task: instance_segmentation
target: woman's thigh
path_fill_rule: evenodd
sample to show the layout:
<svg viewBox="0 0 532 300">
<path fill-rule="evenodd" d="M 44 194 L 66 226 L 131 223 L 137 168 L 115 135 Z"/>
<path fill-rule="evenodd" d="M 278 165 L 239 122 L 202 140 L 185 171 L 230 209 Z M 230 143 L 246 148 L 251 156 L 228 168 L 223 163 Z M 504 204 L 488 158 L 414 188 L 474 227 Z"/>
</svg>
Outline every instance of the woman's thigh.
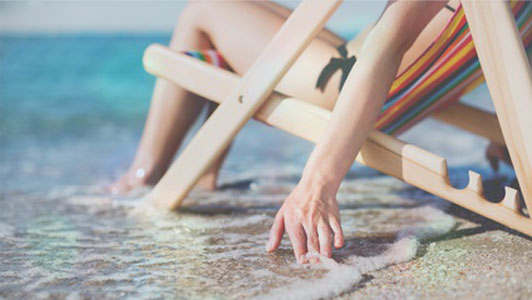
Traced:
<svg viewBox="0 0 532 300">
<path fill-rule="evenodd" d="M 239 74 L 244 74 L 256 59 L 285 21 L 285 17 L 259 4 L 250 2 L 210 2 L 200 5 L 195 21 L 200 30 L 208 36 L 210 41 L 214 46 L 224 57 L 232 68 Z M 312 41 L 281 81 L 276 89 L 285 94 L 320 106 L 331 110 L 338 95 L 338 87 L 341 75 L 339 71 L 332 76 L 323 92 L 315 88 L 316 81 L 323 68 L 332 57 L 339 57 L 335 46 L 319 37 Z"/>
</svg>

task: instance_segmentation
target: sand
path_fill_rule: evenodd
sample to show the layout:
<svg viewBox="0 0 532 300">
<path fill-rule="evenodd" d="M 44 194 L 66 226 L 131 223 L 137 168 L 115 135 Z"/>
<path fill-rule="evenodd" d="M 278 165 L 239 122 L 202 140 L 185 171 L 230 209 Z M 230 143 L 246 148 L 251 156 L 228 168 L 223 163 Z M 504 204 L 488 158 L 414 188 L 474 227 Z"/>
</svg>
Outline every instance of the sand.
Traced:
<svg viewBox="0 0 532 300">
<path fill-rule="evenodd" d="M 335 299 L 455 299 L 532 299 L 532 242 L 529 238 L 456 206 L 452 206 L 450 210 L 458 225 L 452 232 L 437 238 L 428 240 L 422 243 L 415 258 L 411 261 L 366 274 L 363 280 L 349 292 Z"/>
</svg>

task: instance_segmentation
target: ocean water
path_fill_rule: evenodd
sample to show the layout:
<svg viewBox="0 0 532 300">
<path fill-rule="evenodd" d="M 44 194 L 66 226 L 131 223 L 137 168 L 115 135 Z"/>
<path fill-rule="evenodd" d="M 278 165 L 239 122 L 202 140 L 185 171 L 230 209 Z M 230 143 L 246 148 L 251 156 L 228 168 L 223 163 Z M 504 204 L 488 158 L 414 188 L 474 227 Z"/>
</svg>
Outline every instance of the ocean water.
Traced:
<svg viewBox="0 0 532 300">
<path fill-rule="evenodd" d="M 167 43 L 167 35 L 132 36 L 98 35 L 64 36 L 0 36 L 0 298 L 54 299 L 115 298 L 239 299 L 244 298 L 275 299 L 307 299 L 339 296 L 359 288 L 357 284 L 365 273 L 416 258 L 418 245 L 426 238 L 444 234 L 454 227 L 454 218 L 445 213 L 448 203 L 399 181 L 355 164 L 342 185 L 338 197 L 346 239 L 346 246 L 334 252 L 333 259 L 313 267 L 296 265 L 287 239 L 278 252 L 269 255 L 264 249 L 275 212 L 296 183 L 313 145 L 253 121 L 240 133 L 221 173 L 222 190 L 215 192 L 193 191 L 180 213 L 158 212 L 142 201 L 145 189 L 123 196 L 110 196 L 102 188 L 123 172 L 133 157 L 148 107 L 154 79 L 143 71 L 141 61 L 143 49 L 152 42 Z M 484 140 L 428 119 L 402 138 L 449 158 L 451 181 L 457 186 L 467 185 L 467 169 L 473 169 L 492 182 L 512 176 L 507 168 L 495 175 L 484 160 Z M 482 86 L 465 100 L 491 109 L 486 89 Z"/>
</svg>

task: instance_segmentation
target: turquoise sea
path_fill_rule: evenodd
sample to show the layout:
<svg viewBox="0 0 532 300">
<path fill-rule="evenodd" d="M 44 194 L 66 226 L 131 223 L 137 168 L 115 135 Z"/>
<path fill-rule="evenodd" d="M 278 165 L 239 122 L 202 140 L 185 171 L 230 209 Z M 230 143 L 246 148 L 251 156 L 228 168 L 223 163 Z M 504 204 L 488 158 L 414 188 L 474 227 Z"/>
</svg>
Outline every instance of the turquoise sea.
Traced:
<svg viewBox="0 0 532 300">
<path fill-rule="evenodd" d="M 424 239 L 446 233 L 454 227 L 454 219 L 445 213 L 448 203 L 398 181 L 361 166 L 353 166 L 338 195 L 347 244 L 333 254 L 335 259 L 317 267 L 303 267 L 295 265 L 288 241 L 284 241 L 281 250 L 274 254 L 265 254 L 264 247 L 273 216 L 286 195 L 295 185 L 313 145 L 255 122 L 250 122 L 239 135 L 221 175 L 224 190 L 217 192 L 194 192 L 187 201 L 187 208 L 182 213 L 169 213 L 152 210 L 140 203 L 145 190 L 119 197 L 106 194 L 102 188 L 125 170 L 135 151 L 149 104 L 154 78 L 143 71 L 141 58 L 144 49 L 152 42 L 167 43 L 168 34 L 120 35 L 85 34 L 50 36 L 0 36 L 0 298 L 18 299 L 159 298 L 195 299 L 285 298 L 304 299 L 338 296 L 354 290 L 365 273 L 409 260 L 419 255 L 417 249 Z M 500 174 L 492 173 L 484 159 L 484 140 L 429 120 L 406 134 L 403 138 L 449 158 L 453 185 L 467 185 L 467 169 L 471 168 L 484 175 L 489 182 L 510 180 L 511 172 L 504 168 Z M 468 96 L 467 101 L 490 109 L 486 87 L 481 87 Z"/>
<path fill-rule="evenodd" d="M 92 183 L 110 175 L 108 171 L 119 166 L 121 157 L 131 155 L 131 151 L 123 151 L 133 145 L 135 136 L 140 132 L 149 103 L 151 89 L 154 79 L 143 71 L 141 59 L 144 47 L 153 42 L 167 42 L 167 37 L 163 35 L 147 36 L 111 36 L 84 35 L 80 36 L 44 36 L 0 37 L 1 53 L 1 111 L 2 115 L 0 131 L 3 143 L 2 151 L 5 161 L 20 162 L 10 167 L 3 166 L 1 175 L 7 179 L 7 186 L 17 186 L 21 181 L 47 185 L 57 179 L 71 183 L 79 184 L 89 179 Z M 107 160 L 95 166 L 95 161 L 87 161 L 99 151 L 108 152 Z M 77 169 L 81 164 L 86 168 L 94 166 L 89 177 L 84 177 Z M 76 159 L 78 167 L 58 160 L 72 161 L 76 157 L 85 159 Z M 47 152 L 50 148 L 55 149 L 55 155 Z M 108 142 L 123 140 L 111 146 Z M 60 164 L 60 171 L 53 171 Z M 62 153 L 56 152 L 63 147 Z"/>
</svg>

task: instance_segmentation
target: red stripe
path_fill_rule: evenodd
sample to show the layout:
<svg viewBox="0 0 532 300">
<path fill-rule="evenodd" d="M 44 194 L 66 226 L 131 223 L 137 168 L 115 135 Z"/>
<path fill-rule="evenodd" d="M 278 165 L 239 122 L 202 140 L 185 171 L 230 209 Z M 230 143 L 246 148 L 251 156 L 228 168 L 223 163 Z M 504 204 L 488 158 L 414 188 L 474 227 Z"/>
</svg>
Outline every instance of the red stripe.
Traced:
<svg viewBox="0 0 532 300">
<path fill-rule="evenodd" d="M 405 79 L 404 83 L 392 91 L 389 92 L 388 97 L 389 98 L 393 97 L 396 93 L 400 91 L 406 86 L 410 85 L 412 81 L 419 77 L 431 64 L 435 63 L 434 59 L 441 53 L 441 48 L 444 48 L 444 54 L 448 50 L 450 45 L 443 43 L 437 51 L 435 51 L 433 55 L 420 67 L 406 80 Z M 413 67 L 426 53 L 431 47 L 433 47 L 436 41 L 440 39 L 447 28 L 445 28 L 440 34 L 436 40 L 428 47 L 426 51 L 422 54 L 407 68 L 398 76 L 395 78 L 399 78 L 404 73 Z M 461 29 L 462 29 L 466 22 L 465 17 L 462 17 L 458 25 L 453 32 L 450 33 L 449 36 L 453 36 Z M 446 25 L 449 26 L 450 22 Z"/>
<path fill-rule="evenodd" d="M 517 13 L 522 7 L 525 4 L 524 1 L 519 1 L 513 6 L 512 10 L 514 14 L 514 17 Z"/>
<path fill-rule="evenodd" d="M 381 113 L 381 117 L 382 115 L 393 116 L 385 123 L 381 124 L 381 126 L 385 126 L 392 122 L 400 115 L 406 110 L 410 108 L 411 104 L 415 104 L 429 92 L 431 91 L 438 85 L 464 65 L 465 61 L 466 62 L 477 55 L 475 51 L 469 51 L 463 58 L 451 65 L 451 67 L 442 74 L 439 74 L 437 80 L 426 86 L 421 91 L 418 87 L 414 89 L 407 94 L 401 98 L 406 99 L 413 93 L 418 93 L 416 96 L 408 100 L 398 101 L 388 108 L 385 112 Z M 448 65 L 453 56 L 451 54 L 447 59 L 441 66 L 436 69 L 431 71 L 431 73 L 424 81 L 419 83 L 419 85 L 428 80 L 434 78 L 434 73 L 444 67 Z M 461 47 L 455 48 L 456 52 L 468 45 L 471 40 L 471 36 L 469 36 Z M 403 106 L 396 111 L 393 111 L 394 107 Z"/>
<path fill-rule="evenodd" d="M 224 58 L 223 58 L 219 52 L 216 52 L 217 57 L 220 63 L 222 68 L 226 68 L 227 70 L 228 66 L 228 65 Z"/>
<path fill-rule="evenodd" d="M 462 96 L 465 89 L 480 76 L 483 76 L 480 69 L 476 71 L 469 77 L 454 88 L 450 90 L 429 108 L 425 110 L 409 121 L 398 128 L 393 134 L 396 136 L 406 131 L 419 122 L 436 111 L 440 111 L 454 104 L 459 101 Z M 384 124 L 380 129 L 385 126 Z"/>
</svg>

